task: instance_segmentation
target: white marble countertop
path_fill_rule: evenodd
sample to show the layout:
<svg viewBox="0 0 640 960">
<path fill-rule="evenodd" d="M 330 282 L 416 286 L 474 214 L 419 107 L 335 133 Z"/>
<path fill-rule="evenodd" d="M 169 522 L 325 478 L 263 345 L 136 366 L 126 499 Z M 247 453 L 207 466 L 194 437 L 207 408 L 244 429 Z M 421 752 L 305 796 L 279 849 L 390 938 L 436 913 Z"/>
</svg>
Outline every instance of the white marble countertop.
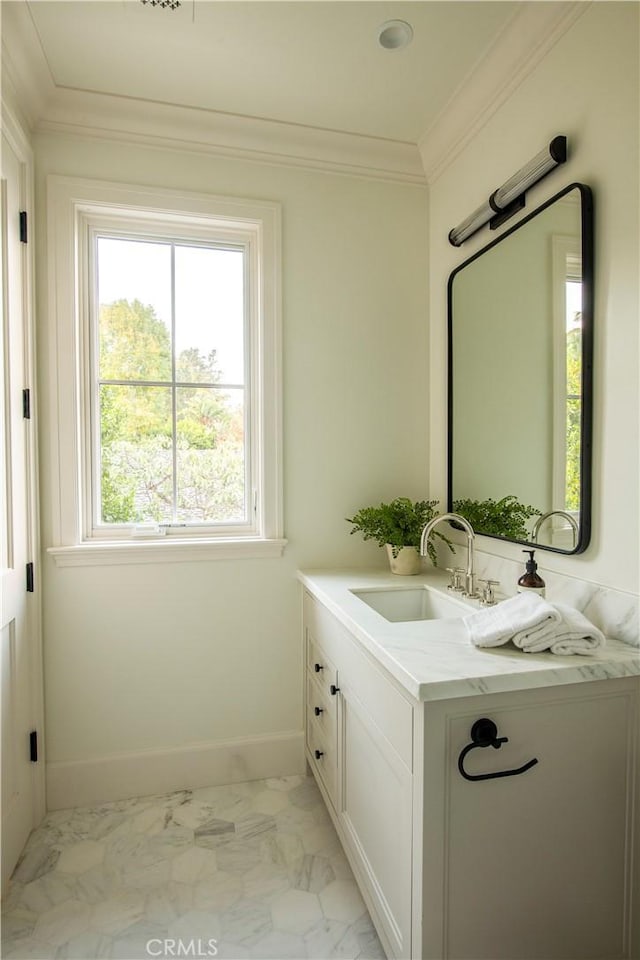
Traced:
<svg viewBox="0 0 640 960">
<path fill-rule="evenodd" d="M 551 653 L 527 654 L 510 644 L 490 649 L 479 649 L 471 645 L 461 618 L 390 622 L 352 593 L 354 589 L 427 586 L 450 597 L 446 589 L 447 577 L 439 572 L 401 578 L 385 571 L 349 569 L 351 570 L 300 571 L 297 576 L 305 586 L 362 644 L 413 697 L 422 700 L 435 700 L 543 687 L 614 678 L 640 676 L 640 650 L 619 641 L 608 639 L 605 646 L 592 655 L 559 656 Z M 466 600 L 455 594 L 461 605 L 461 614 L 478 608 L 477 601 Z"/>
</svg>

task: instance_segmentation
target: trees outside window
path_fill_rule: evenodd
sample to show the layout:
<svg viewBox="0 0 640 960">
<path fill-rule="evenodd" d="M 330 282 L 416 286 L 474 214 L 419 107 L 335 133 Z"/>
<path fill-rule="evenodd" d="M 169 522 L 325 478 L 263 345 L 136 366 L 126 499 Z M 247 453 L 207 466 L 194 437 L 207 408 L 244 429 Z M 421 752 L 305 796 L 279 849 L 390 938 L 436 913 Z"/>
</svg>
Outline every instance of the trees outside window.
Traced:
<svg viewBox="0 0 640 960">
<path fill-rule="evenodd" d="M 566 342 L 566 451 L 565 510 L 578 513 L 580 509 L 580 466 L 582 399 L 582 322 L 581 301 L 582 285 L 580 280 L 567 279 Z"/>
<path fill-rule="evenodd" d="M 581 509 L 581 462 L 584 439 L 582 435 L 583 332 L 582 315 L 582 257 L 578 240 L 575 236 L 553 235 L 551 239 L 551 270 L 553 374 L 553 439 L 552 510 L 571 513 L 578 519 Z M 560 515 L 552 518 L 553 544 L 561 548 L 572 541 L 571 529 Z"/>
<path fill-rule="evenodd" d="M 154 522 L 163 526 L 247 522 L 245 427 L 244 339 L 244 249 L 97 235 L 92 245 L 93 269 L 97 279 L 97 342 L 92 361 L 96 437 L 100 467 L 95 473 L 94 506 L 97 524 L 137 524 Z M 140 291 L 154 300 L 152 304 L 123 297 L 105 303 L 114 292 L 132 295 Z M 222 348 L 226 379 L 218 362 L 218 347 Z"/>
</svg>

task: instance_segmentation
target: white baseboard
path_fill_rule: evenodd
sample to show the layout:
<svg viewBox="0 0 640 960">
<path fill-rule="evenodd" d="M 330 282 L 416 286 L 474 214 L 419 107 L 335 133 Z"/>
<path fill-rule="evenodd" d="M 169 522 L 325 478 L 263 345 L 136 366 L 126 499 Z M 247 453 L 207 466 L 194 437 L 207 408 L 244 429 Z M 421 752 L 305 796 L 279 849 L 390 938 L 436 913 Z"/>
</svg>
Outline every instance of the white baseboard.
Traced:
<svg viewBox="0 0 640 960">
<path fill-rule="evenodd" d="M 47 810 L 100 804 L 109 801 L 164 793 L 182 789 L 192 789 L 266 778 L 305 773 L 304 734 L 296 731 L 258 737 L 195 744 L 169 750 L 123 754 L 96 759 L 47 764 Z"/>
</svg>

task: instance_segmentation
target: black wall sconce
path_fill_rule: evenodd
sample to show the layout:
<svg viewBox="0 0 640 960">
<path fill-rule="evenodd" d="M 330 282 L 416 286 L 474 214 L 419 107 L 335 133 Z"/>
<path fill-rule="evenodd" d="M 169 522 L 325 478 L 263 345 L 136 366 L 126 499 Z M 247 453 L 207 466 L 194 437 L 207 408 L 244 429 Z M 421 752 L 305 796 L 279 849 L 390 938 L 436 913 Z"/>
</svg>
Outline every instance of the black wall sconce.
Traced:
<svg viewBox="0 0 640 960">
<path fill-rule="evenodd" d="M 559 165 L 567 161 L 567 137 L 559 134 L 549 144 L 494 192 L 485 203 L 449 232 L 449 240 L 452 245 L 457 247 L 488 222 L 491 229 L 495 229 L 525 206 L 525 195 L 527 190 Z"/>
</svg>

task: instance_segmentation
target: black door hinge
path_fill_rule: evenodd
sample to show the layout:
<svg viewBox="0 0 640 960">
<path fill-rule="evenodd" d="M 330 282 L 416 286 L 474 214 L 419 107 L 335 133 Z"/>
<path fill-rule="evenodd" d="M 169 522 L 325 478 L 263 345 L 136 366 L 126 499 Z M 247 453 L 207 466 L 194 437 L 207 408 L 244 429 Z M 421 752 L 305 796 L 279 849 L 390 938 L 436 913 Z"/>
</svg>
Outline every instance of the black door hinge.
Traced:
<svg viewBox="0 0 640 960">
<path fill-rule="evenodd" d="M 20 242 L 27 244 L 28 240 L 28 232 L 27 211 L 20 211 L 19 216 L 19 220 Z"/>
<path fill-rule="evenodd" d="M 36 730 L 30 732 L 29 738 L 30 754 L 30 760 L 33 764 L 38 761 L 38 736 Z"/>
<path fill-rule="evenodd" d="M 34 592 L 34 566 L 33 562 L 26 563 L 26 592 Z"/>
<path fill-rule="evenodd" d="M 30 388 L 25 388 L 22 393 L 23 407 L 23 419 L 31 419 L 30 398 Z"/>
</svg>

